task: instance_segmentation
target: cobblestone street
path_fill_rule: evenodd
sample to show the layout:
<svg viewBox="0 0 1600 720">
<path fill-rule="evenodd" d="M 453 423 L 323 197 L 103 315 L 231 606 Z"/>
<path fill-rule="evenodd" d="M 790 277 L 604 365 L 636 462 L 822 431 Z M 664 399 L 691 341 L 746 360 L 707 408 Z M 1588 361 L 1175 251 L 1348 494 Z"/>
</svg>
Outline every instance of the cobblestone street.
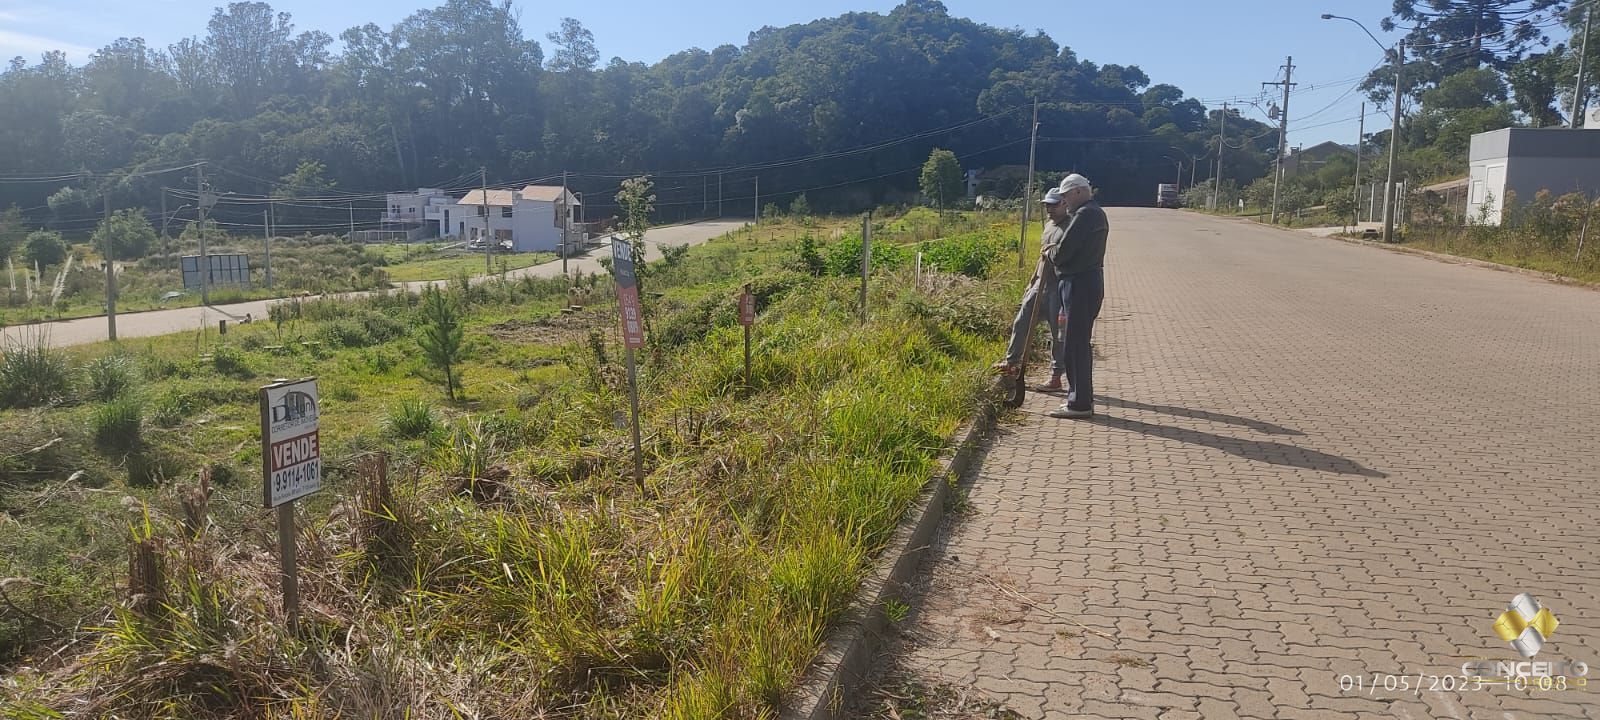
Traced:
<svg viewBox="0 0 1600 720">
<path fill-rule="evenodd" d="M 1600 468 L 1600 293 L 1514 273 L 1450 263 L 1184 212 L 1113 208 L 1105 308 L 1096 329 L 1098 403 L 1093 421 L 1056 420 L 1043 415 L 1061 400 L 1033 394 L 1016 422 L 1004 423 L 969 481 L 967 507 L 946 522 L 884 659 L 880 685 L 908 682 L 990 699 L 1026 718 L 1600 718 Z M 1519 691 L 1504 684 L 1454 690 L 1432 676 L 1460 676 L 1463 661 L 1520 658 L 1491 628 L 1513 597 L 1526 591 L 1552 610 L 1561 623 L 1537 660 L 1579 660 L 1594 668 L 1587 689 Z M 889 701 L 877 696 L 860 711 L 866 716 Z"/>
</svg>

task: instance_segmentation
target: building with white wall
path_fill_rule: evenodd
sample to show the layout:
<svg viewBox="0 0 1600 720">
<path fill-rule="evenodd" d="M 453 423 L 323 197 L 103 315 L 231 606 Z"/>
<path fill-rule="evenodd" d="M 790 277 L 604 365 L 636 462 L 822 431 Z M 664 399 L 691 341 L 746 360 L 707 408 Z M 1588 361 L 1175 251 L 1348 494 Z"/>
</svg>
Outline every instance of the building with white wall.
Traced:
<svg viewBox="0 0 1600 720">
<path fill-rule="evenodd" d="M 436 217 L 429 218 L 439 222 L 440 235 L 471 243 L 486 235 L 497 242 L 509 241 L 516 252 L 555 252 L 561 248 L 563 223 L 572 223 L 574 210 L 580 205 L 575 195 L 560 186 L 529 185 L 520 190 L 474 190 L 447 206 L 441 206 Z M 568 242 L 576 244 L 586 241 L 585 233 L 574 225 L 568 232 Z"/>
<path fill-rule="evenodd" d="M 1505 198 L 1513 192 L 1519 202 L 1531 201 L 1540 190 L 1547 190 L 1555 197 L 1578 191 L 1594 198 L 1600 191 L 1600 130 L 1555 128 L 1508 128 L 1472 135 L 1469 153 L 1470 179 L 1466 210 L 1467 222 L 1497 225 L 1501 222 Z"/>
</svg>

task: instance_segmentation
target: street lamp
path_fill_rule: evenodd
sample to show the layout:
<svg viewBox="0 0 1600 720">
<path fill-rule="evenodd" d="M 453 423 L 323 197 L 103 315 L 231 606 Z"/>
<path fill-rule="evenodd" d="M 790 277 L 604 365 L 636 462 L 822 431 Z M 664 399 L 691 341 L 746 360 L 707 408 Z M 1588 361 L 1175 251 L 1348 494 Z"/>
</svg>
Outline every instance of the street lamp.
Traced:
<svg viewBox="0 0 1600 720">
<path fill-rule="evenodd" d="M 1177 171 L 1175 186 L 1181 189 L 1181 173 L 1183 165 L 1183 161 L 1172 158 L 1163 154 L 1163 158 L 1175 163 Z"/>
<path fill-rule="evenodd" d="M 1393 49 L 1395 66 L 1394 109 L 1392 115 L 1392 127 L 1389 142 L 1389 151 L 1388 172 L 1384 197 L 1384 222 L 1382 239 L 1386 243 L 1394 242 L 1394 208 L 1397 200 L 1395 196 L 1395 169 L 1397 162 L 1397 152 L 1400 135 L 1401 101 L 1401 79 L 1404 61 L 1405 40 L 1401 38 Z M 1325 13 L 1320 16 L 1325 20 L 1339 19 L 1354 23 L 1363 30 L 1386 55 L 1392 50 L 1386 47 L 1359 21 L 1348 17 Z"/>
<path fill-rule="evenodd" d="M 1176 146 L 1169 146 L 1170 149 L 1183 155 L 1189 161 L 1191 169 L 1191 179 L 1190 186 L 1192 190 L 1195 183 L 1195 173 L 1197 165 L 1197 158 L 1186 151 Z"/>
</svg>

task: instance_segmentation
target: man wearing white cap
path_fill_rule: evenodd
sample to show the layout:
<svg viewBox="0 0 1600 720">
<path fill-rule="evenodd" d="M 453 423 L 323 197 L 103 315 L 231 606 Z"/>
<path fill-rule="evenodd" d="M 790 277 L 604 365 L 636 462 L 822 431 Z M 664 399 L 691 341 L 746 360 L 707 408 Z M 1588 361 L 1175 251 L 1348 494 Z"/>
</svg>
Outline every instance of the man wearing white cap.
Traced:
<svg viewBox="0 0 1600 720">
<path fill-rule="evenodd" d="M 1063 389 L 1062 378 L 1065 367 L 1063 353 L 1062 329 L 1059 322 L 1060 308 L 1060 293 L 1057 287 L 1053 265 L 1044 261 L 1026 291 L 1012 328 L 1006 358 L 994 364 L 993 368 L 1005 374 L 1015 373 L 1021 361 L 1030 323 L 1043 318 L 1049 325 L 1051 340 L 1052 377 L 1049 382 L 1033 389 L 1040 392 L 1058 392 Z M 1062 240 L 1068 215 L 1065 209 L 1064 196 L 1057 188 L 1051 188 L 1040 201 L 1050 219 L 1041 237 L 1042 252 L 1048 253 Z M 1034 304 L 1040 303 L 1036 311 Z"/>
<path fill-rule="evenodd" d="M 1061 240 L 1050 255 L 1058 279 L 1062 303 L 1069 321 L 1063 334 L 1065 373 L 1069 387 L 1067 401 L 1049 414 L 1061 418 L 1085 418 L 1093 415 L 1092 352 L 1090 343 L 1094 321 L 1100 311 L 1104 296 L 1103 266 L 1109 227 L 1107 216 L 1094 200 L 1092 187 L 1085 176 L 1074 173 L 1063 178 L 1058 189 L 1063 199 L 1062 205 L 1071 214 Z"/>
</svg>

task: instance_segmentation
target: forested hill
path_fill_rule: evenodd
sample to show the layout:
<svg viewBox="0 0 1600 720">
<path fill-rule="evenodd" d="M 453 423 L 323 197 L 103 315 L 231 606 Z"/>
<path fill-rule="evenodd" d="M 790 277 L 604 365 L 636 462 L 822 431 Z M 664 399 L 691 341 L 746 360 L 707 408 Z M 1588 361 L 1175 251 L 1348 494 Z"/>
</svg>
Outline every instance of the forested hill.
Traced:
<svg viewBox="0 0 1600 720">
<path fill-rule="evenodd" d="M 1132 66 L 1096 65 L 1042 34 L 995 28 L 950 15 L 938 0 L 910 0 L 887 14 L 861 13 L 753 32 L 745 45 L 683 51 L 652 65 L 614 59 L 601 66 L 591 33 L 570 19 L 543 44 L 523 35 L 510 2 L 451 0 L 387 28 L 365 24 L 334 38 L 320 31 L 298 32 L 291 17 L 257 1 L 217 8 L 203 34 L 157 49 L 136 38 L 118 40 L 76 68 L 55 52 L 35 62 L 15 58 L 0 80 L 0 205 L 19 204 L 34 221 L 48 220 L 71 232 L 73 219 L 99 211 L 99 189 L 110 183 L 117 204 L 159 209 L 162 188 L 192 183 L 193 170 L 151 173 L 203 159 L 218 190 L 240 196 L 327 197 L 420 186 L 467 187 L 485 166 L 492 186 L 573 173 L 573 184 L 601 206 L 620 177 L 647 172 L 656 174 L 663 216 L 696 215 L 715 201 L 719 170 L 728 212 L 747 212 L 758 181 L 763 204 L 806 192 L 811 205 L 844 211 L 916 186 L 917 169 L 933 147 L 952 148 L 967 168 L 1026 163 L 1032 98 L 1040 100 L 1039 169 L 1087 172 L 1110 202 L 1148 203 L 1155 184 L 1176 174 L 1172 159 L 1215 157 L 1218 114 Z M 1234 115 L 1228 121 L 1227 177 L 1259 177 L 1276 137 L 1268 127 Z M 355 209 L 368 219 L 382 206 L 382 197 L 355 198 Z M 89 171 L 82 180 L 39 179 Z M 1069 34 L 1095 33 L 1095 27 L 1067 26 Z"/>
</svg>

